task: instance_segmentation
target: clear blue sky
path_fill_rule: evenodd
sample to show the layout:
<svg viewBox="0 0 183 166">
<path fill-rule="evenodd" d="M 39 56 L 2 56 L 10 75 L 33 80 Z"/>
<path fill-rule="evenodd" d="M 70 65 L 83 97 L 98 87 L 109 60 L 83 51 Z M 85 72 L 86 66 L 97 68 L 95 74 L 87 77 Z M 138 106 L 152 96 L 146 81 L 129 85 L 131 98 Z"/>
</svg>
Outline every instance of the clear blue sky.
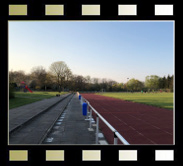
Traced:
<svg viewBox="0 0 183 166">
<path fill-rule="evenodd" d="M 67 64 L 74 74 L 86 76 L 89 75 L 92 77 L 112 79 L 119 82 L 126 82 L 128 77 L 129 79 L 134 78 L 144 82 L 147 75 L 157 75 L 161 77 L 174 74 L 174 22 L 160 22 L 144 21 L 140 22 L 124 21 L 45 21 L 9 21 L 9 70 L 23 70 L 27 73 L 30 73 L 32 67 L 41 65 L 48 70 L 51 63 L 58 61 L 63 61 Z"/>
</svg>

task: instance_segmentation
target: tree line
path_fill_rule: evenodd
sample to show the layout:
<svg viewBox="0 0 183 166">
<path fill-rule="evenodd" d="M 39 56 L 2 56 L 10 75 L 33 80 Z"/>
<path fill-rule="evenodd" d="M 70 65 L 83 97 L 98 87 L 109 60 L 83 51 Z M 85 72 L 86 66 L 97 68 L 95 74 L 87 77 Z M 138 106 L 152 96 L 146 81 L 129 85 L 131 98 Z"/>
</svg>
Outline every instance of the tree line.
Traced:
<svg viewBox="0 0 183 166">
<path fill-rule="evenodd" d="M 115 92 L 126 91 L 132 91 L 130 92 L 137 91 L 156 91 L 161 89 L 163 91 L 173 91 L 173 74 L 171 77 L 170 75 L 162 77 L 155 75 L 146 76 L 145 82 L 140 81 L 134 78 L 129 79 L 127 83 L 119 83 L 113 80 L 104 78 L 92 78 L 89 76 L 85 76 L 73 74 L 72 72 L 65 62 L 59 61 L 51 64 L 48 71 L 42 66 L 37 66 L 32 68 L 31 73 L 27 74 L 23 71 L 9 71 L 9 79 L 10 87 L 18 90 L 22 88 L 21 82 L 24 81 L 29 88 L 33 90 L 56 91 L 60 91 L 58 92 L 65 91 L 106 91 L 110 92 L 115 91 Z"/>
</svg>

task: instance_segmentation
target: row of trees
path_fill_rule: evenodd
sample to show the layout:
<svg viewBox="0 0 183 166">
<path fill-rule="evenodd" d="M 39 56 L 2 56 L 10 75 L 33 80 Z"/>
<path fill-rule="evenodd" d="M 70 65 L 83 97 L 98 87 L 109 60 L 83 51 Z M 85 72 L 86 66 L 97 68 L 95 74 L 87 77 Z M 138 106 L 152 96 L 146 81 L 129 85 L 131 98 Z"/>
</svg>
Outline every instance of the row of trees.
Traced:
<svg viewBox="0 0 183 166">
<path fill-rule="evenodd" d="M 147 76 L 145 82 L 145 86 L 148 88 L 156 90 L 160 89 L 164 89 L 168 90 L 173 91 L 173 81 L 174 83 L 173 79 L 174 81 L 173 75 L 171 76 L 167 75 L 169 76 L 165 77 L 166 76 L 162 77 L 162 78 L 155 75 L 150 75 L 152 76 Z"/>
<path fill-rule="evenodd" d="M 43 90 L 64 91 L 128 91 L 126 90 L 133 91 L 139 91 L 143 90 L 147 91 L 149 90 L 168 89 L 172 91 L 173 91 L 173 76 L 169 76 L 165 77 L 162 78 L 155 75 L 147 76 L 144 83 L 138 80 L 133 78 L 131 79 L 126 83 L 119 83 L 113 80 L 104 78 L 101 79 L 97 78 L 91 78 L 90 76 L 74 75 L 69 68 L 63 61 L 58 61 L 60 62 L 55 62 L 51 64 L 49 69 L 47 72 L 44 67 L 40 66 L 34 67 L 29 74 L 25 74 L 25 72 L 23 71 L 10 71 L 9 74 L 9 81 L 11 85 L 17 89 L 21 88 L 21 82 L 24 81 L 29 87 L 30 88 L 34 90 Z"/>
</svg>

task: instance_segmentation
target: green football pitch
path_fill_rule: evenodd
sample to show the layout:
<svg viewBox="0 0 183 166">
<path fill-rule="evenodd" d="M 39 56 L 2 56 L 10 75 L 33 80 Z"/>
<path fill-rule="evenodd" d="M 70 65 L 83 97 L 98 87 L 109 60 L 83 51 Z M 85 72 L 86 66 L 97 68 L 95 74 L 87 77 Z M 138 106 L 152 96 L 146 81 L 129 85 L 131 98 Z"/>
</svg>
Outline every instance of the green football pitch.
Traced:
<svg viewBox="0 0 183 166">
<path fill-rule="evenodd" d="M 168 109 L 172 109 L 173 111 L 173 105 L 174 93 L 168 93 L 164 92 L 160 93 L 135 93 L 127 92 L 129 93 L 121 92 L 117 92 L 115 93 L 111 92 L 107 92 L 105 93 L 96 93 L 99 95 L 110 97 L 111 97 L 124 100 L 135 102 L 141 103 L 145 104 L 159 107 Z"/>
</svg>

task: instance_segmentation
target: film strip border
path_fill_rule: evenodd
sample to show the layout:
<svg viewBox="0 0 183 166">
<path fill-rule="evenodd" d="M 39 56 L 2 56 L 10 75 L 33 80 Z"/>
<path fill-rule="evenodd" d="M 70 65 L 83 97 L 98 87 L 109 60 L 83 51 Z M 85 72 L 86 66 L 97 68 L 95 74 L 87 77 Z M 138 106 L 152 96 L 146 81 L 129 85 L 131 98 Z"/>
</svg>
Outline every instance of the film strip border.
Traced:
<svg viewBox="0 0 183 166">
<path fill-rule="evenodd" d="M 41 12 L 43 16 L 66 16 L 67 10 L 66 12 L 65 5 L 63 4 L 46 4 L 42 6 L 44 7 L 44 8 L 42 12 Z M 120 16 L 138 16 L 138 5 L 136 4 L 118 4 L 117 8 L 116 9 L 119 17 Z M 82 4 L 81 6 L 81 10 L 80 12 L 81 16 L 100 16 L 102 12 L 101 5 L 99 4 Z M 154 16 L 174 16 L 174 5 L 172 4 L 155 4 L 154 7 Z M 9 16 L 28 16 L 29 14 L 29 5 L 25 4 L 9 4 Z"/>
<path fill-rule="evenodd" d="M 60 16 L 59 18 L 69 15 L 67 11 L 69 10 L 68 5 L 60 3 L 62 4 L 41 4 L 40 9 L 40 16 Z M 43 156 L 42 162 L 47 161 L 58 161 L 62 162 L 67 161 L 72 159 L 71 155 L 70 157 L 71 152 L 66 150 L 41 150 L 42 154 L 39 155 Z M 20 162 L 30 162 L 35 159 L 33 155 L 34 150 L 9 150 L 7 158 L 11 162 L 17 161 Z M 132 161 L 137 162 L 144 159 L 139 150 L 116 150 L 114 154 L 116 161 Z M 95 161 L 102 162 L 105 158 L 105 154 L 108 153 L 103 150 L 89 150 L 89 147 L 88 150 L 81 150 L 78 155 L 78 160 L 85 161 Z M 103 15 L 104 8 L 102 4 L 83 4 L 80 6 L 79 15 L 82 16 L 92 16 L 96 17 Z M 8 9 L 8 14 L 11 18 L 11 16 L 25 16 L 26 19 L 28 15 L 32 15 L 32 8 L 30 4 L 9 4 Z M 116 16 L 127 16 L 139 16 L 139 11 L 141 7 L 137 4 L 118 4 L 115 8 L 116 12 Z M 153 16 L 175 16 L 174 6 L 173 4 L 151 4 L 151 12 Z M 157 161 L 175 161 L 177 157 L 176 156 L 176 151 L 171 149 L 167 150 L 154 150 L 151 154 L 151 161 L 148 162 Z M 79 151 L 73 149 L 73 155 Z"/>
<path fill-rule="evenodd" d="M 71 160 L 72 158 L 70 154 L 69 152 L 67 156 L 67 150 L 45 150 L 43 155 L 44 161 L 67 161 L 67 159 Z M 99 150 L 82 150 L 79 157 L 77 154 L 79 160 L 84 161 L 103 161 L 104 157 L 106 159 L 105 155 L 101 154 L 105 151 Z M 115 152 L 119 153 L 115 156 L 117 160 L 118 161 L 136 161 L 143 160 L 139 157 L 138 150 L 119 150 Z M 29 158 L 29 154 L 31 154 L 30 150 L 9 150 L 9 160 L 10 162 L 15 161 L 20 161 L 18 162 L 25 161 L 31 161 L 31 155 Z M 152 157 L 152 161 L 174 161 L 174 150 L 155 150 L 154 154 L 155 155 L 150 157 Z M 71 151 L 73 151 L 73 155 L 72 156 L 74 156 L 74 150 Z M 109 158 L 111 157 L 107 156 L 108 159 L 111 159 Z"/>
</svg>

